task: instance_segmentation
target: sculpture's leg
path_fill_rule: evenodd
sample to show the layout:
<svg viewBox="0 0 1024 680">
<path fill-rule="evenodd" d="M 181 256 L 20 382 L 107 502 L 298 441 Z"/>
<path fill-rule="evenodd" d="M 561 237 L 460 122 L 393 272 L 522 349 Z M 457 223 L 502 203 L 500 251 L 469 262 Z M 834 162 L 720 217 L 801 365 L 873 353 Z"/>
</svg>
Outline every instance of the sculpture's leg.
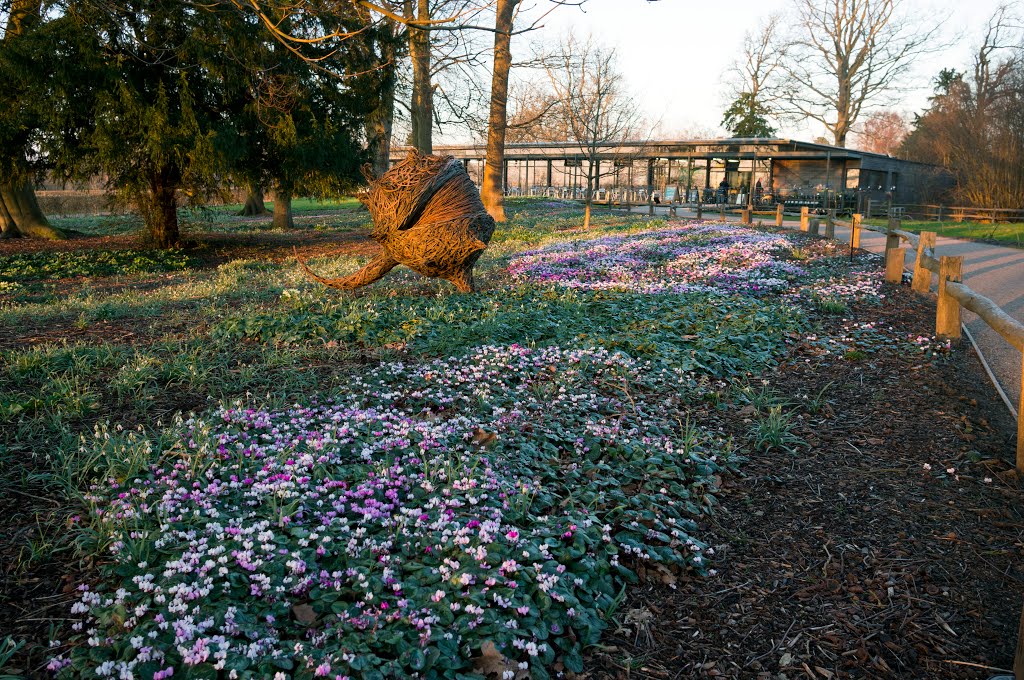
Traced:
<svg viewBox="0 0 1024 680">
<path fill-rule="evenodd" d="M 399 263 L 395 260 L 382 253 L 377 255 L 368 263 L 358 271 L 348 276 L 334 279 L 325 278 L 314 273 L 298 255 L 296 250 L 296 257 L 305 274 L 310 278 L 322 284 L 333 288 L 344 289 L 353 289 L 371 284 L 382 278 Z"/>
<path fill-rule="evenodd" d="M 475 288 L 472 268 L 468 268 L 457 272 L 446 278 L 455 285 L 459 292 L 464 293 L 474 292 Z"/>
</svg>

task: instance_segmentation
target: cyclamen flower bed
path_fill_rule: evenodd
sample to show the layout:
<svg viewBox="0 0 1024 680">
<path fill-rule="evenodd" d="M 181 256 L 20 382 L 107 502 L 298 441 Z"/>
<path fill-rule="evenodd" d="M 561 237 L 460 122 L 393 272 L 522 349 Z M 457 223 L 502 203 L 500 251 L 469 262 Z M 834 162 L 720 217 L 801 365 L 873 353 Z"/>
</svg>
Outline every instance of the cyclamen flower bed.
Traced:
<svg viewBox="0 0 1024 680">
<path fill-rule="evenodd" d="M 387 363 L 357 375 L 330 401 L 270 411 L 238 404 L 178 424 L 158 439 L 100 430 L 88 453 L 126 463 L 132 470 L 92 489 L 84 536 L 94 536 L 99 551 L 109 556 L 96 589 L 84 586 L 74 610 L 79 645 L 50 663 L 63 677 L 330 677 L 458 677 L 466 673 L 499 670 L 507 677 L 545 678 L 553 665 L 580 673 L 582 647 L 596 643 L 634 567 L 643 562 L 704 572 L 710 550 L 694 536 L 694 520 L 712 504 L 720 464 L 714 453 L 732 448 L 676 416 L 685 402 L 699 399 L 714 365 L 752 367 L 771 358 L 788 340 L 757 330 L 829 301 L 881 299 L 879 273 L 845 273 L 828 243 L 723 224 L 692 223 L 664 229 L 555 244 L 512 257 L 508 269 L 514 280 L 596 292 L 578 294 L 596 315 L 608 296 L 630 300 L 629 324 L 657 323 L 659 345 L 650 362 L 602 349 L 571 347 L 575 334 L 548 348 L 476 347 L 461 357 L 420 364 Z M 672 333 L 664 332 L 663 305 L 644 294 L 675 294 L 676 302 L 753 318 L 740 338 L 720 346 L 705 316 L 672 316 Z M 871 347 L 877 330 L 857 323 L 839 337 L 805 338 L 826 353 Z M 604 317 L 588 327 L 580 342 L 634 347 L 607 329 Z M 273 324 L 299 324 L 287 314 Z M 473 308 L 454 319 L 479 317 Z"/>
<path fill-rule="evenodd" d="M 111 590 L 82 588 L 74 612 L 85 644 L 50 663 L 63 677 L 454 677 L 474 669 L 483 646 L 492 644 L 502 658 L 506 678 L 524 671 L 539 679 L 557 658 L 567 669 L 582 671 L 581 647 L 596 642 L 624 581 L 634 578 L 628 566 L 642 560 L 703 570 L 706 547 L 691 535 L 694 519 L 711 503 L 718 462 L 705 451 L 722 447 L 695 428 L 668 421 L 665 408 L 645 408 L 697 389 L 694 378 L 602 350 L 531 349 L 515 346 L 478 348 L 464 357 L 411 366 L 393 362 L 368 371 L 332 402 L 271 412 L 237 405 L 177 424 L 178 439 L 145 471 L 92 489 L 93 527 L 110 558 L 101 570 Z M 95 446 L 117 457 L 159 446 L 136 436 L 99 431 Z"/>
<path fill-rule="evenodd" d="M 695 222 L 676 227 L 632 234 L 558 243 L 514 256 L 508 269 L 516 280 L 549 283 L 568 288 L 591 290 L 610 289 L 649 293 L 670 292 L 674 293 L 699 292 L 765 294 L 788 289 L 793 280 L 808 273 L 802 267 L 781 257 L 794 246 L 789 235 L 768 233 L 730 224 Z"/>
</svg>

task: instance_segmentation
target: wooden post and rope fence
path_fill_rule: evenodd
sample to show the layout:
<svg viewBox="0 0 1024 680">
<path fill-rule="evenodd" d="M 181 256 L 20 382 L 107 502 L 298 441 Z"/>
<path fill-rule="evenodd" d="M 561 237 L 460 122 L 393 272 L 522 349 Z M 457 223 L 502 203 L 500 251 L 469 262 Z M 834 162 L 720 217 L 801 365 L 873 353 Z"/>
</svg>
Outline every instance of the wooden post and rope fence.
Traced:
<svg viewBox="0 0 1024 680">
<path fill-rule="evenodd" d="M 920 236 L 900 229 L 898 218 L 891 219 L 887 228 L 878 228 L 864 225 L 860 215 L 854 214 L 851 225 L 851 247 L 860 247 L 860 231 L 865 230 L 886 234 L 886 281 L 901 282 L 903 273 L 903 265 L 907 248 L 898 246 L 902 240 L 916 251 L 911 288 L 917 293 L 928 294 L 933 274 L 938 277 L 938 295 L 936 313 L 936 336 L 959 341 L 962 333 L 962 309 L 967 309 L 975 313 L 992 329 L 1018 350 L 1024 353 L 1024 325 L 1009 315 L 991 300 L 973 290 L 963 282 L 963 257 L 938 256 L 935 251 L 937 236 L 935 232 L 921 232 Z M 1018 432 L 1015 465 L 1019 473 L 1024 474 L 1024 359 L 1022 359 L 1021 372 L 1022 388 L 1018 403 Z"/>
</svg>

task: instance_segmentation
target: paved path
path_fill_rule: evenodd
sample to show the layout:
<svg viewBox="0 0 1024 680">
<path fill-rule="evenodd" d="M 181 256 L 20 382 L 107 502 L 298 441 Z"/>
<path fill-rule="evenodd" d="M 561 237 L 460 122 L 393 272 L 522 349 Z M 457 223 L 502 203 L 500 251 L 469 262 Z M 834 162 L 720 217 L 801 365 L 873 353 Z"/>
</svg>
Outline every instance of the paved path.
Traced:
<svg viewBox="0 0 1024 680">
<path fill-rule="evenodd" d="M 1024 322 L 1024 250 L 982 243 L 939 237 L 936 243 L 936 254 L 963 257 L 963 281 L 975 291 L 989 298 L 1016 320 Z M 974 313 L 964 309 L 963 320 L 1011 403 L 1017 408 L 1021 394 L 1022 354 L 994 331 Z M 873 252 L 884 253 L 886 236 L 875 232 L 863 231 L 861 246 Z M 837 226 L 837 239 L 849 241 L 849 229 Z M 908 268 L 913 268 L 915 253 L 908 248 L 906 260 Z"/>
<path fill-rule="evenodd" d="M 1024 250 L 976 242 L 941 237 L 937 238 L 936 252 L 940 255 L 963 256 L 963 281 L 975 291 L 989 298 L 1015 319 L 1024 322 Z M 973 313 L 965 310 L 963 319 L 1005 393 L 1015 408 L 1019 405 L 1021 396 L 1022 354 Z M 884 253 L 885 235 L 865 230 L 862 233 L 861 246 L 871 252 Z M 836 239 L 849 243 L 849 228 L 836 225 Z M 785 227 L 799 228 L 799 220 L 786 219 Z M 908 249 L 907 256 L 908 267 L 912 267 L 915 253 Z M 718 211 L 705 211 L 704 216 L 709 219 L 717 219 Z M 695 213 L 679 210 L 679 217 L 694 217 Z M 668 208 L 655 209 L 659 216 L 668 215 Z M 762 219 L 766 223 L 774 224 L 774 217 Z M 820 228 L 824 229 L 823 217 Z"/>
</svg>

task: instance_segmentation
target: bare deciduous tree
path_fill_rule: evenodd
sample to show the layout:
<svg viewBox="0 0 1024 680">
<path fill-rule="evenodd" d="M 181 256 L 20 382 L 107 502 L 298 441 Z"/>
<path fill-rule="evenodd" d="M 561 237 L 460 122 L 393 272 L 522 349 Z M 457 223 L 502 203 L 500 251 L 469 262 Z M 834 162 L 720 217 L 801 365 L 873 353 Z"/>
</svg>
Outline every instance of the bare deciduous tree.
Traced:
<svg viewBox="0 0 1024 680">
<path fill-rule="evenodd" d="M 904 117 L 895 111 L 887 110 L 883 110 L 870 113 L 855 132 L 856 146 L 862 150 L 879 154 L 896 155 L 909 130 Z"/>
<path fill-rule="evenodd" d="M 559 105 L 556 97 L 546 83 L 533 80 L 519 82 L 510 89 L 506 139 L 510 142 L 554 142 L 567 140 L 570 136 L 563 119 L 555 114 Z"/>
<path fill-rule="evenodd" d="M 777 14 L 772 14 L 762 21 L 755 32 L 745 34 L 741 56 L 731 65 L 727 76 L 730 82 L 730 105 L 723 122 L 736 136 L 771 136 L 775 130 L 768 124 L 767 117 L 775 115 L 776 111 L 770 92 L 770 88 L 780 69 L 786 53 L 786 44 L 781 38 L 782 18 Z"/>
<path fill-rule="evenodd" d="M 587 163 L 584 228 L 589 228 L 593 200 L 599 179 L 614 172 L 614 157 L 623 153 L 619 146 L 625 141 L 635 141 L 643 123 L 635 99 L 626 91 L 622 75 L 618 72 L 616 51 L 596 44 L 591 37 L 581 41 L 571 34 L 561 41 L 559 51 L 548 60 L 547 74 L 558 103 L 558 114 L 562 119 L 569 134 L 569 142 L 580 149 L 582 159 Z M 600 161 L 609 157 L 613 160 L 608 171 L 600 170 Z"/>
<path fill-rule="evenodd" d="M 902 149 L 909 158 L 944 165 L 957 177 L 956 197 L 958 201 L 985 207 L 1024 208 L 1024 100 L 1024 23 L 1012 14 L 1010 6 L 1004 5 L 999 7 L 986 25 L 968 75 L 946 70 L 937 81 L 938 88 L 930 109 L 918 117 Z"/>
<path fill-rule="evenodd" d="M 511 48 L 511 38 L 515 12 L 521 0 L 498 0 L 496 8 L 494 54 L 488 126 L 486 157 L 481 191 L 481 195 L 485 208 L 496 222 L 505 222 L 502 181 L 504 160 L 504 149 L 506 141 L 508 84 L 512 61 Z"/>
<path fill-rule="evenodd" d="M 785 113 L 795 117 L 819 122 L 830 132 L 836 145 L 845 146 L 848 134 L 861 116 L 897 87 L 917 56 L 940 48 L 937 39 L 937 25 L 927 26 L 911 15 L 904 0 L 795 0 L 795 31 L 789 39 L 774 88 Z"/>
<path fill-rule="evenodd" d="M 511 41 L 518 12 L 521 6 L 521 0 L 496 0 L 495 15 L 495 35 L 488 123 L 486 159 L 481 194 L 485 207 L 496 222 L 505 222 L 503 188 L 504 152 L 508 127 L 507 107 L 510 72 L 512 68 Z M 559 6 L 571 5 L 580 6 L 586 0 L 549 0 L 552 6 L 548 12 Z M 527 32 L 537 28 L 539 19 L 518 33 Z"/>
</svg>

